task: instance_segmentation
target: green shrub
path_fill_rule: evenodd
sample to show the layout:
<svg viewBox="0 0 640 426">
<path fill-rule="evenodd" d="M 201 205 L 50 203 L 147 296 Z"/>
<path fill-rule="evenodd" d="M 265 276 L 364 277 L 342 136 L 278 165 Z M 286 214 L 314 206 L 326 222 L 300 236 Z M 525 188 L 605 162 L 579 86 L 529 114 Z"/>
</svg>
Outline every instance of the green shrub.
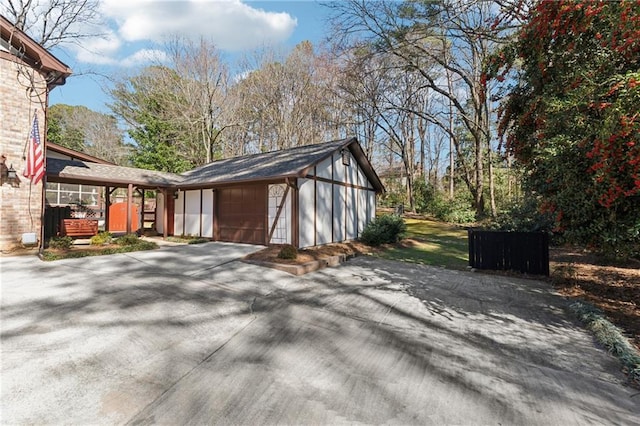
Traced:
<svg viewBox="0 0 640 426">
<path fill-rule="evenodd" d="M 64 237 L 54 237 L 49 240 L 49 247 L 55 249 L 70 249 L 73 244 L 73 240 L 70 236 L 66 236 Z"/>
<path fill-rule="evenodd" d="M 489 224 L 489 228 L 493 230 L 531 232 L 551 232 L 554 226 L 554 221 L 552 215 L 540 213 L 538 206 L 538 202 L 532 198 L 527 198 L 521 202 L 516 202 L 507 207 L 504 211 L 500 212 L 494 220 Z"/>
<path fill-rule="evenodd" d="M 294 246 L 290 245 L 284 245 L 279 252 L 277 257 L 283 259 L 296 259 L 297 257 L 298 252 L 296 248 Z"/>
<path fill-rule="evenodd" d="M 105 231 L 103 231 L 97 234 L 92 237 L 91 236 L 90 244 L 93 245 L 100 245 L 109 244 L 112 240 L 112 236 L 109 232 Z"/>
<path fill-rule="evenodd" d="M 368 224 L 367 225 L 361 234 L 360 240 L 366 244 L 374 246 L 382 244 L 398 242 L 406 232 L 406 225 L 401 216 L 386 214 L 377 217 Z"/>
<path fill-rule="evenodd" d="M 135 234 L 127 234 L 125 235 L 120 237 L 115 240 L 115 243 L 119 245 L 124 246 L 135 245 L 139 243 L 140 241 L 139 237 Z"/>
<path fill-rule="evenodd" d="M 470 223 L 476 221 L 475 211 L 472 206 L 472 202 L 468 191 L 457 191 L 454 195 L 454 199 L 449 199 L 447 194 L 437 190 L 432 185 L 420 180 L 415 182 L 415 205 L 417 212 L 428 214 L 442 221 L 452 223 Z"/>
</svg>

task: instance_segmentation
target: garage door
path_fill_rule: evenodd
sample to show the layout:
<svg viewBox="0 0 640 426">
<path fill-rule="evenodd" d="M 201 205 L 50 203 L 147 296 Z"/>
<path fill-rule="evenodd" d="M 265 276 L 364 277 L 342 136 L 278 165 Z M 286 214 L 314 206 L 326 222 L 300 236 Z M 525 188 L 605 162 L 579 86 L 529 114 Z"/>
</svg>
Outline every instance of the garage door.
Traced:
<svg viewBox="0 0 640 426">
<path fill-rule="evenodd" d="M 219 239 L 223 241 L 237 242 L 255 244 L 265 244 L 266 200 L 266 185 L 258 185 L 217 190 L 218 201 Z"/>
</svg>

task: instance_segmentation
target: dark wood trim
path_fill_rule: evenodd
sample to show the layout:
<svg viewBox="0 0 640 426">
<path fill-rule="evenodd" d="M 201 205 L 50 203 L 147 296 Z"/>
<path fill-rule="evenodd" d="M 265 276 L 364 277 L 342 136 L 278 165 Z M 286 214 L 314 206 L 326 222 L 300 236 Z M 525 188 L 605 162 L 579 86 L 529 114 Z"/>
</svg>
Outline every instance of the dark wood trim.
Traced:
<svg viewBox="0 0 640 426">
<path fill-rule="evenodd" d="M 186 221 L 186 191 L 182 190 L 183 196 L 183 202 L 182 221 L 182 231 L 181 235 L 183 236 L 187 234 L 185 233 Z"/>
<path fill-rule="evenodd" d="M 262 215 L 262 219 L 263 223 L 262 228 L 264 231 L 262 234 L 263 244 L 265 245 L 269 244 L 269 239 L 268 241 L 269 235 L 269 185 L 265 185 L 264 194 L 264 215 Z"/>
<path fill-rule="evenodd" d="M 166 239 L 168 235 L 168 208 L 169 210 L 168 201 L 168 193 L 167 189 L 162 189 L 163 199 L 163 238 Z"/>
<path fill-rule="evenodd" d="M 212 224 L 211 238 L 214 239 L 215 237 L 215 217 L 216 197 L 216 191 L 215 189 L 211 189 L 212 195 L 212 199 L 211 203 L 212 211 L 211 226 Z"/>
<path fill-rule="evenodd" d="M 142 191 L 138 190 L 141 194 L 141 210 L 139 228 L 141 233 L 143 233 L 145 228 L 144 229 L 145 223 L 145 192 L 143 189 Z"/>
<path fill-rule="evenodd" d="M 335 180 L 334 173 L 334 169 L 335 159 L 333 153 L 331 155 L 331 182 L 332 180 L 331 189 L 331 243 L 335 242 L 334 227 L 335 218 L 334 217 L 334 188 L 335 184 L 332 182 Z"/>
<path fill-rule="evenodd" d="M 359 190 L 361 190 L 361 188 L 357 188 L 355 192 L 356 192 L 356 238 L 358 238 L 360 233 L 359 228 L 359 217 L 360 213 L 359 208 Z M 356 179 L 359 183 L 360 173 L 360 168 L 359 164 L 356 164 Z"/>
<path fill-rule="evenodd" d="M 126 218 L 127 222 L 126 227 L 126 233 L 129 234 L 132 232 L 132 218 L 133 214 L 132 209 L 133 205 L 132 201 L 133 195 L 133 184 L 129 183 L 127 189 L 127 211 Z"/>
<path fill-rule="evenodd" d="M 205 189 L 222 189 L 240 186 L 244 187 L 246 186 L 265 185 L 283 183 L 288 179 L 292 178 L 294 179 L 298 177 L 298 173 L 294 175 L 286 175 L 261 179 L 248 179 L 231 182 L 224 182 L 218 183 L 216 182 L 186 185 L 174 185 L 176 189 L 186 190 Z"/>
<path fill-rule="evenodd" d="M 313 220 L 314 226 L 314 246 L 317 246 L 317 200 L 318 196 L 317 191 L 317 169 L 315 165 L 313 169 L 314 171 L 313 179 L 314 185 L 314 216 Z"/>
<path fill-rule="evenodd" d="M 107 161 L 103 159 L 86 154 L 72 149 L 47 141 L 47 150 L 49 150 L 65 156 L 71 157 L 71 160 L 77 160 L 102 164 L 115 165 L 115 163 Z"/>
<path fill-rule="evenodd" d="M 283 198 L 279 206 L 273 223 L 269 232 L 268 237 L 267 244 L 270 244 L 277 224 L 281 215 L 282 210 L 286 202 L 290 187 L 287 185 L 284 193 Z M 269 194 L 268 196 L 269 190 L 267 186 L 267 212 L 269 208 L 268 201 L 269 203 Z"/>
<path fill-rule="evenodd" d="M 217 241 L 220 239 L 219 229 L 218 204 L 218 191 L 214 189 L 213 192 L 213 239 Z"/>
<path fill-rule="evenodd" d="M 317 180 L 322 182 L 329 183 L 333 183 L 333 184 L 342 186 L 349 187 L 375 192 L 375 189 L 370 188 L 352 184 L 348 182 L 342 182 L 331 179 L 320 177 L 316 177 Z M 312 179 L 315 177 L 312 175 L 307 175 L 306 178 L 308 179 Z M 345 176 L 345 179 L 347 179 L 347 176 Z M 344 166 L 345 168 L 349 166 Z"/>
<path fill-rule="evenodd" d="M 344 230 L 344 240 L 348 240 L 348 202 L 349 192 L 348 171 L 347 166 L 343 164 L 344 174 L 344 178 L 345 182 L 339 184 L 344 185 L 345 196 L 344 207 L 344 218 L 345 216 L 344 225 L 345 229 Z"/>
<path fill-rule="evenodd" d="M 43 75 L 48 71 L 53 71 L 58 74 L 56 81 L 46 84 L 49 88 L 54 85 L 63 84 L 66 77 L 72 74 L 72 70 L 65 64 L 38 43 L 24 32 L 14 26 L 9 20 L 0 15 L 0 29 L 3 39 L 11 41 L 11 46 L 18 50 L 25 51 L 25 57 L 35 61 L 32 67 Z M 17 58 L 16 54 L 11 56 Z"/>
<path fill-rule="evenodd" d="M 298 213 L 299 205 L 299 198 L 298 179 L 292 179 L 292 181 L 287 180 L 287 184 L 292 188 L 291 195 L 291 214 L 292 218 L 291 223 L 291 242 L 297 249 L 300 246 L 299 241 L 299 211 Z"/>
<path fill-rule="evenodd" d="M 110 188 L 109 186 L 105 186 L 105 195 L 104 199 L 105 203 L 105 231 L 108 232 L 109 230 L 109 224 L 110 214 L 109 212 L 111 204 L 111 193 Z"/>
<path fill-rule="evenodd" d="M 200 202 L 199 225 L 199 236 L 202 237 L 202 233 L 203 229 L 202 227 L 203 223 L 203 191 L 201 188 L 200 193 Z"/>
<path fill-rule="evenodd" d="M 99 186 L 107 184 L 116 188 L 126 188 L 131 183 L 139 188 L 150 189 L 155 189 L 159 187 L 163 187 L 176 189 L 176 187 L 169 185 L 163 186 L 156 183 L 128 181 L 116 179 L 104 179 L 89 177 L 73 177 L 50 174 L 47 171 L 47 182 L 53 182 L 79 184 L 89 184 Z"/>
</svg>

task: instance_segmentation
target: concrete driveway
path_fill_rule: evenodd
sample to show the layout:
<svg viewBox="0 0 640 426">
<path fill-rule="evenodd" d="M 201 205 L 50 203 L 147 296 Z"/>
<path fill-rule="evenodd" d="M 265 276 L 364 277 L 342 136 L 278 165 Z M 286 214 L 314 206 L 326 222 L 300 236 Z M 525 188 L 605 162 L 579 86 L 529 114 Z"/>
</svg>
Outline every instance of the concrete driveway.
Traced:
<svg viewBox="0 0 640 426">
<path fill-rule="evenodd" d="M 640 395 L 625 385 L 618 362 L 594 344 L 593 339 L 564 312 L 565 300 L 553 294 L 547 284 L 535 281 L 446 270 L 361 257 L 339 266 L 300 277 L 235 261 L 256 247 L 212 242 L 204 245 L 169 247 L 154 251 L 44 263 L 32 257 L 1 258 L 1 424 L 277 424 L 335 424 L 339 423 L 396 424 L 535 424 L 636 423 L 640 417 Z"/>
</svg>

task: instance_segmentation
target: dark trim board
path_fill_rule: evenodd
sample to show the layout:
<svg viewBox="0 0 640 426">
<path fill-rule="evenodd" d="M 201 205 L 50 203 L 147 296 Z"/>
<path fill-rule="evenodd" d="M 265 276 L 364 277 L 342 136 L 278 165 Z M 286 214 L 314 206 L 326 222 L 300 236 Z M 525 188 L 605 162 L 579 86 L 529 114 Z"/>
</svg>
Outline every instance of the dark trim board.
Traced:
<svg viewBox="0 0 640 426">
<path fill-rule="evenodd" d="M 354 188 L 368 191 L 375 192 L 375 189 L 365 187 L 347 182 L 343 182 L 337 181 L 333 179 L 325 178 L 313 175 L 306 175 L 304 178 L 312 180 L 317 180 L 326 183 L 331 183 L 337 185 Z"/>
</svg>

